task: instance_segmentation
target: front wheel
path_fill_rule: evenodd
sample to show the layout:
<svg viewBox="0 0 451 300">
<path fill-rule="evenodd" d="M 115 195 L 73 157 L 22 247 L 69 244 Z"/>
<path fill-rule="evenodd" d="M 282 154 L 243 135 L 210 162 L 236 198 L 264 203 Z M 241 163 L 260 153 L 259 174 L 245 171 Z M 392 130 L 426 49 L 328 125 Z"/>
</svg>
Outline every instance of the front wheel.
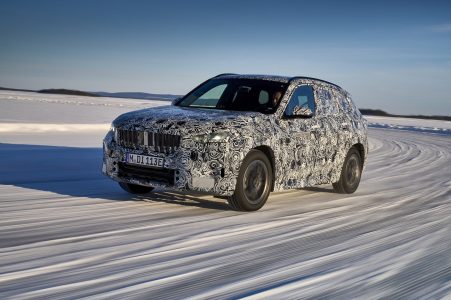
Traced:
<svg viewBox="0 0 451 300">
<path fill-rule="evenodd" d="M 119 182 L 120 187 L 124 190 L 132 194 L 140 195 L 141 194 L 146 194 L 150 192 L 154 189 L 153 187 L 143 186 L 134 184 Z"/>
<path fill-rule="evenodd" d="M 339 181 L 335 183 L 333 183 L 333 187 L 336 192 L 341 193 L 346 193 L 350 194 L 355 192 L 359 185 L 361 176 L 362 168 L 362 164 L 360 155 L 356 148 L 352 147 L 349 151 L 345 159 Z"/>
<path fill-rule="evenodd" d="M 263 152 L 256 150 L 251 150 L 248 155 L 244 159 L 240 169 L 235 190 L 234 195 L 229 198 L 228 201 L 231 207 L 236 210 L 247 211 L 255 211 L 261 208 L 267 200 L 271 190 L 272 178 L 272 169 L 270 161 Z"/>
</svg>

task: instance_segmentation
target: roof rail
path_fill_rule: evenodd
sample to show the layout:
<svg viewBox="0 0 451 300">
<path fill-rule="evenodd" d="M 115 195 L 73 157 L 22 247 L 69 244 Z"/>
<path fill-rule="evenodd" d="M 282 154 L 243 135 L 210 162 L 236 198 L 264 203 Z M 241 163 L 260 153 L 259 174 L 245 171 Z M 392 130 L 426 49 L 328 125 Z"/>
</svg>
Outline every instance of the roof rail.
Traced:
<svg viewBox="0 0 451 300">
<path fill-rule="evenodd" d="M 303 79 L 314 80 L 329 84 L 339 88 L 342 89 L 341 87 L 336 84 L 333 83 L 328 81 L 316 78 L 311 77 L 299 76 L 295 76 L 290 78 L 290 82 L 297 79 Z"/>
<path fill-rule="evenodd" d="M 227 75 L 238 75 L 234 73 L 222 73 L 220 74 L 219 74 L 213 77 L 214 78 Z"/>
</svg>

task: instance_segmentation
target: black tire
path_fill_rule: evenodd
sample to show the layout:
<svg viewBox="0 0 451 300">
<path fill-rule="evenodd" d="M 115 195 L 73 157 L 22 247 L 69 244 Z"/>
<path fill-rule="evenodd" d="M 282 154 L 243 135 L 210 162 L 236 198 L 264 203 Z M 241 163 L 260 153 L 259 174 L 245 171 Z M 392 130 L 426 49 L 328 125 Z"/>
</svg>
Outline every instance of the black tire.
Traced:
<svg viewBox="0 0 451 300">
<path fill-rule="evenodd" d="M 362 171 L 362 164 L 361 157 L 358 150 L 353 146 L 349 151 L 345 159 L 342 169 L 339 181 L 333 184 L 333 188 L 337 193 L 348 194 L 354 193 L 357 189 L 359 185 Z"/>
<path fill-rule="evenodd" d="M 230 207 L 235 210 L 246 211 L 255 211 L 261 208 L 266 202 L 270 193 L 273 179 L 271 163 L 265 154 L 258 150 L 251 150 L 243 161 L 240 169 L 234 194 L 228 200 Z"/>
<path fill-rule="evenodd" d="M 150 193 L 154 188 L 152 187 L 144 186 L 133 184 L 119 182 L 120 187 L 124 190 L 132 194 L 136 194 L 137 195 Z"/>
</svg>

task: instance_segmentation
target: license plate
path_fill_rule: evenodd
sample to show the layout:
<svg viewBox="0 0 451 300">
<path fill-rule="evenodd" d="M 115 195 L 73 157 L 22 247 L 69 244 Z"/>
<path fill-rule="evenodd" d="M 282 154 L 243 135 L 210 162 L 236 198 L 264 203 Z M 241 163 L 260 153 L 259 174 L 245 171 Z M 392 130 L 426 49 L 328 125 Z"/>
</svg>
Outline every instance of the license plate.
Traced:
<svg viewBox="0 0 451 300">
<path fill-rule="evenodd" d="M 164 158 L 152 156 L 139 155 L 135 154 L 127 153 L 126 156 L 126 161 L 129 165 L 130 164 L 153 167 L 159 167 L 163 168 L 164 166 Z"/>
</svg>

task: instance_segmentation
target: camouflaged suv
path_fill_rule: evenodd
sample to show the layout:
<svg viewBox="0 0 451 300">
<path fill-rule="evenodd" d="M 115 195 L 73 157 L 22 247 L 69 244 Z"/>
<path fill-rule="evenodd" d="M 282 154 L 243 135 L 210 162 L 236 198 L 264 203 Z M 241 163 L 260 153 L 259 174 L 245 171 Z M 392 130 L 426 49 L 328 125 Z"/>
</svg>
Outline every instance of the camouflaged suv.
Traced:
<svg viewBox="0 0 451 300">
<path fill-rule="evenodd" d="M 111 129 L 104 139 L 103 173 L 117 181 L 125 191 L 137 194 L 147 193 L 157 186 L 167 189 L 200 191 L 219 196 L 226 196 L 232 208 L 249 211 L 257 210 L 263 206 L 271 191 L 276 191 L 332 183 L 335 190 L 340 193 L 352 193 L 357 189 L 367 154 L 367 123 L 352 101 L 348 92 L 336 85 L 322 80 L 305 77 L 286 77 L 278 76 L 222 74 L 206 81 L 182 98 L 174 100 L 172 105 L 146 109 L 125 113 L 113 121 Z"/>
</svg>

